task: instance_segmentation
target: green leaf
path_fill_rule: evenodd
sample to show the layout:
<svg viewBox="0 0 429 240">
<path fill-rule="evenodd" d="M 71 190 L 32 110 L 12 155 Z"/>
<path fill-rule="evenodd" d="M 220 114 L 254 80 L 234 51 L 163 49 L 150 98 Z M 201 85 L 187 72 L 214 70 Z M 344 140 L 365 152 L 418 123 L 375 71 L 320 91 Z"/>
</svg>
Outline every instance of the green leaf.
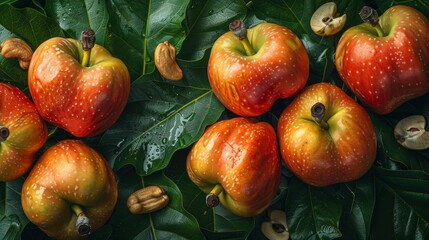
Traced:
<svg viewBox="0 0 429 240">
<path fill-rule="evenodd" d="M 335 67 L 333 60 L 333 56 L 335 51 L 333 44 L 325 41 L 321 43 L 322 42 L 316 42 L 311 39 L 309 35 L 305 34 L 300 38 L 305 47 L 307 51 L 310 61 L 310 69 L 314 74 L 318 76 L 317 78 L 311 78 L 311 81 L 322 82 L 326 82 L 331 74 Z"/>
<path fill-rule="evenodd" d="M 22 177 L 14 181 L 6 182 L 0 182 L 0 239 L 19 239 L 20 234 L 21 232 L 29 221 L 25 215 L 22 208 L 21 203 L 21 188 L 24 181 L 26 177 Z"/>
<path fill-rule="evenodd" d="M 17 240 L 22 238 L 20 238 L 21 230 L 21 225 L 18 218 L 15 214 L 10 216 L 0 216 L 0 238 L 4 240 Z"/>
<path fill-rule="evenodd" d="M 171 162 L 169 166 L 165 171 L 166 175 L 170 177 L 178 186 L 182 193 L 187 193 L 183 195 L 184 207 L 198 220 L 200 227 L 207 239 L 246 239 L 255 226 L 255 222 L 254 218 L 247 218 L 236 216 L 220 205 L 211 209 L 206 206 L 206 194 L 199 189 L 189 178 L 186 169 L 186 159 L 188 151 L 183 150 L 177 152 L 174 156 L 175 161 Z"/>
<path fill-rule="evenodd" d="M 197 220 L 183 208 L 182 195 L 174 182 L 161 173 L 157 173 L 147 177 L 140 177 L 131 171 L 127 171 L 119 177 L 118 186 L 120 190 L 118 198 L 118 203 L 115 211 L 109 223 L 113 228 L 112 239 L 203 239 Z M 157 212 L 145 214 L 131 214 L 128 209 L 126 203 L 130 194 L 137 190 L 150 185 L 158 185 L 164 189 L 170 200 L 167 206 Z"/>
<path fill-rule="evenodd" d="M 216 121 L 224 109 L 213 93 L 210 88 L 199 88 L 183 85 L 175 85 L 168 81 L 162 80 L 156 73 L 147 77 L 143 77 L 135 81 L 132 85 L 132 90 L 128 105 L 118 122 L 104 134 L 99 144 L 107 157 L 113 163 L 115 171 L 128 164 L 135 166 L 139 175 L 148 175 L 167 166 L 173 153 L 177 150 L 187 147 L 200 137 L 206 126 Z"/>
<path fill-rule="evenodd" d="M 427 1 L 423 0 L 417 0 L 413 1 L 407 0 L 387 0 L 389 1 L 383 0 L 375 0 L 375 1 L 379 7 L 381 14 L 385 11 L 392 6 L 397 5 L 406 5 L 414 8 L 421 12 L 426 16 L 428 17 L 429 15 L 429 4 Z"/>
<path fill-rule="evenodd" d="M 319 188 L 310 186 L 294 178 L 289 185 L 286 201 L 286 214 L 288 222 L 289 231 L 291 235 L 291 239 L 333 239 L 341 237 L 342 235 L 339 229 L 339 223 L 342 211 L 342 202 L 335 198 L 330 188 Z"/>
<path fill-rule="evenodd" d="M 269 1 L 263 0 L 253 0 L 254 9 L 257 17 L 271 23 L 275 23 L 280 25 L 285 26 L 292 30 L 295 34 L 300 35 L 305 34 L 310 35 L 314 35 L 309 24 L 311 16 L 317 7 L 321 5 L 324 1 L 319 0 L 315 1 L 311 0 L 295 1 L 273 0 Z"/>
<path fill-rule="evenodd" d="M 54 36 L 64 36 L 62 30 L 55 21 L 45 16 L 39 12 L 33 9 L 29 8 L 21 9 L 12 7 L 11 5 L 0 5 L 0 15 L 2 16 L 0 19 L 0 24 L 3 28 L 2 31 L 6 30 L 12 33 L 20 38 L 24 40 L 34 49 L 38 47 L 41 43 L 50 38 Z"/>
<path fill-rule="evenodd" d="M 1 4 L 11 4 L 18 1 L 19 0 L 1 0 L 0 3 Z"/>
<path fill-rule="evenodd" d="M 344 239 L 364 240 L 368 239 L 371 231 L 371 224 L 376 198 L 376 192 L 374 176 L 372 171 L 371 171 L 359 179 L 355 181 L 343 184 L 347 191 L 349 196 L 344 200 L 348 201 L 351 197 L 350 206 L 346 208 L 344 212 L 344 216 L 343 227 L 345 231 L 342 231 Z"/>
<path fill-rule="evenodd" d="M 382 232 L 394 232 L 395 239 L 427 239 L 429 236 L 429 206 L 427 203 L 429 199 L 429 174 L 422 171 L 408 170 L 391 170 L 380 168 L 375 168 L 377 188 L 380 192 L 381 197 L 377 198 L 379 208 L 387 208 L 384 212 L 384 216 L 378 216 L 377 221 L 384 221 L 389 225 L 389 221 L 391 229 L 384 228 Z"/>
<path fill-rule="evenodd" d="M 178 53 L 185 37 L 185 32 L 181 25 L 182 22 L 185 17 L 185 12 L 190 0 L 174 0 L 158 1 L 154 0 L 140 1 L 110 0 L 107 5 L 109 14 L 108 35 L 106 41 L 106 46 L 114 56 L 121 58 L 126 64 L 130 72 L 131 79 L 135 79 L 142 75 L 149 74 L 155 70 L 153 56 L 156 47 L 160 42 L 168 41 L 176 47 Z"/>
<path fill-rule="evenodd" d="M 179 55 L 180 58 L 190 60 L 196 60 L 201 59 L 207 50 L 210 49 L 214 42 L 219 36 L 228 31 L 229 23 L 236 19 L 244 19 L 247 10 L 244 0 L 220 0 L 216 1 L 206 0 L 191 0 L 188 8 L 186 12 L 186 18 L 183 24 L 186 34 L 186 39 L 184 40 L 182 49 Z"/>
<path fill-rule="evenodd" d="M 81 38 L 81 32 L 90 28 L 95 32 L 96 39 L 96 43 L 103 45 L 107 31 L 108 14 L 105 1 L 89 0 L 81 1 L 71 0 L 47 0 L 45 7 L 48 16 L 56 19 L 62 29 L 66 32 L 69 37 L 80 40 Z"/>
</svg>

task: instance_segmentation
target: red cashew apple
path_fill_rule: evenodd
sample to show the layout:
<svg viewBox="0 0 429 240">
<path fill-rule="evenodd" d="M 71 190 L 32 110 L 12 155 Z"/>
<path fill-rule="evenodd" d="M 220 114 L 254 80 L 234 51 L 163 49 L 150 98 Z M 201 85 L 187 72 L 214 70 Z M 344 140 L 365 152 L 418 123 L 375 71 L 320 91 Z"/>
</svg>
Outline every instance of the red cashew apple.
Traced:
<svg viewBox="0 0 429 240">
<path fill-rule="evenodd" d="M 49 236 L 58 239 L 78 239 L 95 231 L 106 223 L 115 208 L 118 192 L 114 174 L 108 163 L 100 154 L 80 140 L 63 140 L 46 150 L 34 166 L 24 183 L 22 188 L 21 201 L 24 212 L 28 219 L 36 225 Z"/>
<path fill-rule="evenodd" d="M 240 117 L 218 122 L 210 126 L 192 148 L 187 159 L 187 171 L 190 178 L 202 191 L 208 194 L 206 199 L 208 207 L 214 207 L 220 203 L 227 209 L 237 215 L 246 217 L 258 215 L 270 205 L 277 192 L 281 176 L 281 163 L 279 158 L 277 137 L 274 128 L 266 122 L 258 122 L 254 119 Z"/>
<path fill-rule="evenodd" d="M 28 172 L 33 164 L 34 157 L 37 151 L 43 146 L 47 139 L 48 134 L 46 126 L 30 99 L 19 89 L 7 83 L 0 83 L 0 180 L 1 182 L 14 180 Z"/>
<path fill-rule="evenodd" d="M 421 13 L 410 7 L 398 5 L 390 8 L 379 17 L 373 8 L 364 7 L 360 14 L 363 19 L 368 22 L 349 28 L 342 36 L 338 44 L 335 57 L 336 68 L 344 81 L 363 103 L 379 114 L 388 114 L 407 101 L 425 94 L 429 91 L 429 20 Z"/>
<path fill-rule="evenodd" d="M 208 78 L 214 93 L 226 108 L 240 116 L 258 116 L 268 111 L 276 100 L 293 96 L 305 86 L 309 75 L 309 59 L 305 48 L 301 41 L 292 31 L 285 27 L 270 23 L 262 23 L 246 31 L 243 22 L 236 20 L 230 26 L 231 31 L 224 34 L 217 39 L 212 48 L 208 64 Z"/>
<path fill-rule="evenodd" d="M 113 57 L 104 47 L 94 44 L 95 38 L 92 31 L 84 31 L 82 42 L 74 39 L 57 37 L 49 39 L 40 45 L 33 54 L 29 67 L 28 82 L 30 92 L 36 107 L 43 118 L 54 125 L 64 129 L 77 137 L 84 137 L 96 135 L 104 131 L 116 122 L 126 105 L 130 89 L 130 76 L 124 63 L 120 59 Z"/>
<path fill-rule="evenodd" d="M 374 127 L 366 110 L 335 85 L 328 83 L 319 83 L 310 86 L 303 90 L 281 114 L 278 124 L 278 132 L 281 155 L 288 168 L 299 178 L 310 185 L 319 186 L 325 186 L 357 179 L 364 175 L 371 167 L 376 157 L 377 143 Z"/>
</svg>

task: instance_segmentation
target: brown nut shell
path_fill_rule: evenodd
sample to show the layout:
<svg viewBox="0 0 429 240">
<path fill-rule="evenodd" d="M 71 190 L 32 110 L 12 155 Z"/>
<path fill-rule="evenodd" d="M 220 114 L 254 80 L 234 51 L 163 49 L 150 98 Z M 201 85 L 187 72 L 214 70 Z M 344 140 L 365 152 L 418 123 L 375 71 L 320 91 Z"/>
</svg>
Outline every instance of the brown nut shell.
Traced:
<svg viewBox="0 0 429 240">
<path fill-rule="evenodd" d="M 133 193 L 128 197 L 127 204 L 129 211 L 133 214 L 142 214 L 149 213 L 157 211 L 161 209 L 167 205 L 169 201 L 169 197 L 168 196 L 161 187 L 157 186 L 149 186 L 138 190 Z"/>
<path fill-rule="evenodd" d="M 1 49 L 1 53 L 4 58 L 17 58 L 19 62 L 20 67 L 25 70 L 29 67 L 33 52 L 30 46 L 24 41 L 18 38 L 9 38 L 7 39 L 1 43 L 0 47 Z"/>
<path fill-rule="evenodd" d="M 158 70 L 163 77 L 170 80 L 176 81 L 182 79 L 183 75 L 182 71 L 176 62 L 176 48 L 167 41 L 161 43 L 156 47 L 154 55 L 155 65 Z"/>
</svg>

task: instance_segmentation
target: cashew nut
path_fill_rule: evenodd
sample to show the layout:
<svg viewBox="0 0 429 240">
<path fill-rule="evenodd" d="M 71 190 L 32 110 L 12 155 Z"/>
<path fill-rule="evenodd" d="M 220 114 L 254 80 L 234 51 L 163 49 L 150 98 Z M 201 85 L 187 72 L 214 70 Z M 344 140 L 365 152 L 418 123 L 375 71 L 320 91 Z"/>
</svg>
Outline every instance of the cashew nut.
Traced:
<svg viewBox="0 0 429 240">
<path fill-rule="evenodd" d="M 161 187 L 157 186 L 149 186 L 138 190 L 130 195 L 127 201 L 127 205 L 129 210 L 132 214 L 141 214 L 154 212 L 159 210 L 166 206 L 169 202 L 169 198 Z"/>
<path fill-rule="evenodd" d="M 24 41 L 18 38 L 9 38 L 2 42 L 0 46 L 1 50 L 1 54 L 2 54 L 4 58 L 18 58 L 19 64 L 22 69 L 28 69 L 33 53 L 33 52 L 30 46 Z"/>
<path fill-rule="evenodd" d="M 154 55 L 155 65 L 162 76 L 167 79 L 176 81 L 181 79 L 183 77 L 183 73 L 179 66 L 177 65 L 176 60 L 176 48 L 167 41 L 161 43 L 156 47 Z"/>
<path fill-rule="evenodd" d="M 429 133 L 425 130 L 426 124 L 426 120 L 424 116 L 420 115 L 413 115 L 400 120 L 396 125 L 394 131 L 394 135 L 398 143 L 404 147 L 408 149 L 417 150 L 421 150 L 429 148 Z"/>
<path fill-rule="evenodd" d="M 311 18 L 310 23 L 312 29 L 315 34 L 322 36 L 328 36 L 333 35 L 339 32 L 344 26 L 346 22 L 346 14 L 339 16 L 337 13 L 337 5 L 333 2 L 329 2 L 320 6 L 313 14 Z"/>
<path fill-rule="evenodd" d="M 289 233 L 286 221 L 286 215 L 284 211 L 276 210 L 272 210 L 269 214 L 269 219 L 268 219 L 261 224 L 261 230 L 264 235 L 270 240 L 285 240 L 289 239 Z"/>
</svg>

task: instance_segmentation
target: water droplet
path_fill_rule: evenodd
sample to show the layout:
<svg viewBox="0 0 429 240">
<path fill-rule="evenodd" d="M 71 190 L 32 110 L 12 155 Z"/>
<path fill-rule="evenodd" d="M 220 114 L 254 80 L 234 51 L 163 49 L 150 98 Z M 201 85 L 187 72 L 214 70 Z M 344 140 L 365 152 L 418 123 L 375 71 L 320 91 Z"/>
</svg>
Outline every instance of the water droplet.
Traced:
<svg viewBox="0 0 429 240">
<path fill-rule="evenodd" d="M 116 146 L 119 148 L 122 146 L 126 139 L 124 138 L 122 139 L 118 142 Z"/>
<path fill-rule="evenodd" d="M 162 144 L 166 144 L 168 140 L 165 136 L 164 138 L 162 138 L 161 142 Z"/>
</svg>

